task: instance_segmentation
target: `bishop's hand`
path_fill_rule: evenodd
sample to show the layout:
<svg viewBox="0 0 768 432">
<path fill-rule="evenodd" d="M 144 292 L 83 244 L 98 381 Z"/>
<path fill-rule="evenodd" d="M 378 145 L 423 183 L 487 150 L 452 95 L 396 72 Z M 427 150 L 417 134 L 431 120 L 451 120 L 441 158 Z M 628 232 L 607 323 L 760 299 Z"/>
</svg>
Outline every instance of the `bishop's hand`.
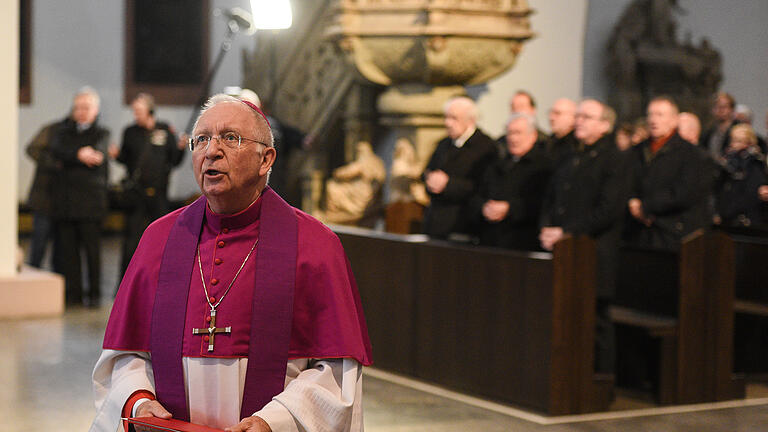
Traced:
<svg viewBox="0 0 768 432">
<path fill-rule="evenodd" d="M 146 401 L 139 405 L 135 413 L 135 417 L 156 417 L 165 419 L 169 419 L 173 416 L 156 400 L 149 400 L 151 401 Z M 137 432 L 151 432 L 151 429 L 138 425 L 134 425 Z"/>
<path fill-rule="evenodd" d="M 226 428 L 225 431 L 230 432 L 272 432 L 271 427 L 261 418 L 257 416 L 252 416 L 244 419 L 236 425 Z"/>
</svg>

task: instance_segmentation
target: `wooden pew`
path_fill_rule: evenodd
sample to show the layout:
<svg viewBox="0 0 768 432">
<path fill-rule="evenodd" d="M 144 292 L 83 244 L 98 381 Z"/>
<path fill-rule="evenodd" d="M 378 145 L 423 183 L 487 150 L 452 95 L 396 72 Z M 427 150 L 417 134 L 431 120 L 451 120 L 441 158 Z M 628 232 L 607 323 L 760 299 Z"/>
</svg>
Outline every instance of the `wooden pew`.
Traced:
<svg viewBox="0 0 768 432">
<path fill-rule="evenodd" d="M 735 285 L 734 320 L 734 365 L 736 371 L 754 376 L 765 376 L 768 372 L 768 307 L 768 232 L 763 230 L 730 228 L 725 231 L 734 242 L 735 252 L 735 260 L 734 281 Z"/>
<path fill-rule="evenodd" d="M 589 238 L 568 238 L 557 244 L 554 253 L 529 253 L 477 247 L 428 240 L 422 236 L 405 236 L 334 226 L 349 257 L 358 284 L 372 342 L 375 367 L 397 372 L 459 391 L 556 415 L 607 410 L 612 382 L 597 381 L 593 373 L 595 296 L 595 243 Z"/>
<path fill-rule="evenodd" d="M 643 329 L 659 342 L 658 357 L 657 397 L 660 403 L 666 404 L 716 401 L 744 397 L 743 381 L 733 376 L 733 357 L 734 249 L 732 240 L 722 233 L 696 232 L 684 239 L 680 253 L 627 249 L 621 250 L 616 299 L 617 306 L 611 315 L 617 324 Z M 635 342 L 618 340 L 618 346 Z"/>
</svg>

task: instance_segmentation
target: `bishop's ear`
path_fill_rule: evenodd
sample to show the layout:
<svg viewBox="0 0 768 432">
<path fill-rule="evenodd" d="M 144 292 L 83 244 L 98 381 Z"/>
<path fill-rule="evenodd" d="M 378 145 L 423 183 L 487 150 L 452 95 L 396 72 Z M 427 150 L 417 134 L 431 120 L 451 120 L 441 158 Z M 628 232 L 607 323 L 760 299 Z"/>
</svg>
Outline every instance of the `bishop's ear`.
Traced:
<svg viewBox="0 0 768 432">
<path fill-rule="evenodd" d="M 276 149 L 273 147 L 266 147 L 264 151 L 261 166 L 259 170 L 259 176 L 265 176 L 269 171 L 273 165 L 276 159 L 277 155 Z"/>
</svg>

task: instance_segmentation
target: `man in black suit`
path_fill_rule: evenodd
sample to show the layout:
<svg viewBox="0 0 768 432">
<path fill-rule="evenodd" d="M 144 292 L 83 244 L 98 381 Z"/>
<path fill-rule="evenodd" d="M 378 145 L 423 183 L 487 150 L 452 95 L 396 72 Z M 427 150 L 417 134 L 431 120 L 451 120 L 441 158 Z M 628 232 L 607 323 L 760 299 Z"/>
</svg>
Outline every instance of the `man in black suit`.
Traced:
<svg viewBox="0 0 768 432">
<path fill-rule="evenodd" d="M 575 122 L 576 104 L 573 100 L 566 98 L 561 98 L 556 100 L 550 109 L 548 119 L 549 119 L 551 134 L 548 138 L 546 148 L 550 158 L 554 161 L 558 162 L 575 151 L 578 146 L 578 141 L 575 137 L 574 132 Z"/>
<path fill-rule="evenodd" d="M 540 250 L 538 239 L 538 220 L 545 190 L 552 172 L 552 164 L 544 149 L 535 145 L 537 136 L 534 117 L 524 114 L 514 114 L 508 121 L 506 139 L 507 147 L 504 157 L 493 164 L 487 169 L 478 194 L 472 201 L 473 216 L 480 221 L 480 244 L 522 250 Z"/>
<path fill-rule="evenodd" d="M 616 113 L 609 107 L 594 99 L 586 99 L 579 104 L 576 115 L 575 135 L 579 142 L 578 149 L 562 162 L 555 172 L 542 210 L 540 239 L 543 249 L 550 250 L 567 233 L 588 235 L 596 239 L 597 246 L 597 281 L 596 345 L 595 368 L 597 372 L 610 373 L 614 372 L 614 330 L 608 315 L 608 310 L 615 294 L 616 253 L 619 246 L 625 205 L 628 194 L 628 183 L 626 179 L 626 157 L 618 149 L 611 134 Z"/>
<path fill-rule="evenodd" d="M 635 246 L 672 250 L 678 250 L 684 236 L 711 223 L 712 211 L 708 202 L 712 189 L 713 176 L 711 165 L 703 153 L 695 146 L 681 138 L 677 132 L 679 110 L 676 103 L 669 97 L 662 96 L 654 98 L 649 104 L 647 111 L 650 138 L 632 149 L 632 197 L 627 203 L 631 217 L 627 227 L 627 241 Z"/>
<path fill-rule="evenodd" d="M 445 124 L 448 136 L 440 141 L 425 169 L 423 177 L 431 202 L 425 212 L 424 223 L 424 232 L 432 237 L 445 239 L 452 233 L 471 234 L 473 230 L 470 226 L 468 215 L 468 204 L 470 199 L 476 192 L 484 171 L 496 159 L 496 149 L 493 140 L 476 127 L 477 111 L 475 103 L 467 97 L 456 97 L 448 101 L 445 106 Z"/>
</svg>

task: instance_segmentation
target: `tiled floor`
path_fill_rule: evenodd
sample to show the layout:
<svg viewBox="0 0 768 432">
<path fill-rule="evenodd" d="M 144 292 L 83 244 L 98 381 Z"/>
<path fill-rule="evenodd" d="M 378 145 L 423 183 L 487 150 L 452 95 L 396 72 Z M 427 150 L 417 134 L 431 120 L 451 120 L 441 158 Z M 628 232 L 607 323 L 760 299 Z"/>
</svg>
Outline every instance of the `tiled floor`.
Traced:
<svg viewBox="0 0 768 432">
<path fill-rule="evenodd" d="M 83 431 L 87 429 L 94 414 L 90 384 L 90 373 L 98 356 L 109 306 L 96 309 L 74 309 L 57 318 L 18 320 L 0 320 L 3 342 L 0 356 L 0 432 L 35 431 Z M 768 430 L 768 405 L 762 405 L 663 415 L 648 415 L 630 418 L 543 425 L 383 380 L 368 375 L 364 380 L 365 425 L 367 430 L 376 432 L 455 431 L 490 431 L 551 432 L 572 431 L 587 432 L 610 431 L 686 431 L 707 432 L 722 431 L 755 432 Z M 116 282 L 117 242 L 113 239 L 105 239 L 104 290 L 108 297 Z"/>
</svg>

